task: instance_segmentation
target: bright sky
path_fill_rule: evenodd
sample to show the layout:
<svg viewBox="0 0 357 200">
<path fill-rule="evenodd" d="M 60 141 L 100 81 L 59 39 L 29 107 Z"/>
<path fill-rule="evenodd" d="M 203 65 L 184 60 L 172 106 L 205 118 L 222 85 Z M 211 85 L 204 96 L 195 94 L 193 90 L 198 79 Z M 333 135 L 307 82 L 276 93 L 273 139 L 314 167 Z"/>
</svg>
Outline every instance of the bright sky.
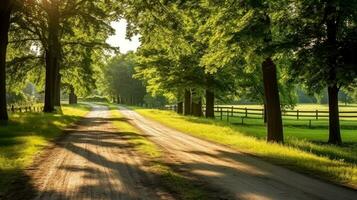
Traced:
<svg viewBox="0 0 357 200">
<path fill-rule="evenodd" d="M 123 19 L 117 22 L 112 22 L 111 25 L 115 30 L 116 32 L 116 34 L 112 36 L 107 39 L 107 43 L 115 47 L 119 47 L 121 53 L 125 53 L 129 51 L 134 51 L 140 46 L 139 37 L 140 36 L 133 36 L 135 37 L 131 38 L 131 41 L 125 38 L 126 36 L 126 27 L 127 23 L 125 19 Z"/>
</svg>

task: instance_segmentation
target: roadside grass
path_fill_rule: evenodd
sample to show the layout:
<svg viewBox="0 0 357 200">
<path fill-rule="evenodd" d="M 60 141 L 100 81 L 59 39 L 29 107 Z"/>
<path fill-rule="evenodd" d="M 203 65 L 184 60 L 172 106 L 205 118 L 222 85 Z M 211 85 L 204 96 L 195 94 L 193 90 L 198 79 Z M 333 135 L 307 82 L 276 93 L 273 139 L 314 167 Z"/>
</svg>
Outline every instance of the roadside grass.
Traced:
<svg viewBox="0 0 357 200">
<path fill-rule="evenodd" d="M 285 129 L 286 141 L 284 145 L 273 143 L 267 143 L 261 133 L 265 133 L 265 127 L 247 126 L 237 126 L 224 121 L 192 117 L 182 116 L 170 111 L 166 111 L 140 108 L 136 107 L 135 109 L 138 113 L 183 132 L 201 138 L 229 146 L 233 148 L 259 157 L 273 163 L 281 165 L 294 170 L 300 172 L 318 177 L 322 179 L 349 186 L 357 189 L 357 150 L 355 142 L 342 147 L 330 145 L 321 142 L 322 136 L 315 137 L 316 141 L 311 141 L 294 136 L 300 134 L 299 130 L 290 130 L 288 126 Z M 302 134 L 307 134 L 308 129 L 302 129 Z M 322 130 L 321 133 L 325 132 L 324 141 L 327 137 L 327 132 Z M 262 132 L 258 134 L 255 132 Z"/>
<path fill-rule="evenodd" d="M 130 143 L 134 145 L 136 150 L 140 153 L 144 155 L 148 156 L 151 162 L 151 171 L 160 177 L 160 181 L 165 188 L 169 191 L 177 195 L 184 200 L 209 199 L 214 199 L 205 190 L 196 184 L 190 179 L 178 173 L 177 173 L 164 163 L 163 158 L 163 153 L 159 147 L 142 135 L 140 131 L 130 124 L 126 120 L 121 114 L 118 110 L 117 106 L 113 105 L 109 105 L 112 118 L 117 120 L 112 121 L 113 125 L 122 133 L 131 133 L 127 135 Z"/>
<path fill-rule="evenodd" d="M 64 128 L 73 122 L 77 121 L 89 111 L 89 106 L 83 104 L 79 104 L 74 106 L 63 105 L 61 110 L 57 114 L 41 113 L 21 113 L 11 114 L 9 123 L 5 126 L 0 126 L 0 195 L 5 192 L 9 188 L 9 184 L 17 177 L 21 175 L 23 169 L 31 164 L 36 154 L 49 144 L 49 142 L 59 136 Z"/>
</svg>

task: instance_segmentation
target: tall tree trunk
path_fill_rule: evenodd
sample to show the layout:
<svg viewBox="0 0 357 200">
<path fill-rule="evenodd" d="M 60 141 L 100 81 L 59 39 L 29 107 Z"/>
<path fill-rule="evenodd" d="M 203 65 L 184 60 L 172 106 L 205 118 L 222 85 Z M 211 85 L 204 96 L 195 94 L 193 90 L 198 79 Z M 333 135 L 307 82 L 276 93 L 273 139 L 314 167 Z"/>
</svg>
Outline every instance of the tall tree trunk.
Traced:
<svg viewBox="0 0 357 200">
<path fill-rule="evenodd" d="M 339 145 L 343 143 L 342 142 L 340 131 L 339 115 L 338 98 L 337 76 L 336 74 L 337 56 L 338 58 L 337 51 L 337 30 L 338 22 L 336 6 L 333 1 L 328 1 L 325 12 L 327 17 L 326 19 L 327 35 L 327 41 L 329 56 L 328 60 L 329 64 L 329 77 L 328 79 L 329 83 L 328 88 L 329 110 L 329 138 L 328 143 L 335 144 Z"/>
<path fill-rule="evenodd" d="M 214 93 L 208 90 L 206 90 L 206 97 L 205 95 L 206 101 L 206 105 L 205 114 L 206 118 L 212 118 L 216 117 L 214 115 Z"/>
<path fill-rule="evenodd" d="M 0 96 L 0 122 L 5 123 L 8 121 L 7 107 L 6 96 L 6 56 L 8 41 L 8 34 L 10 26 L 10 19 L 12 7 L 11 2 L 10 0 L 6 0 L 1 3 L 0 8 Z"/>
<path fill-rule="evenodd" d="M 263 107 L 264 111 L 263 115 L 265 116 L 263 116 L 264 120 L 264 123 L 267 123 L 267 106 L 265 102 L 264 103 L 264 109 Z"/>
<path fill-rule="evenodd" d="M 262 64 L 263 77 L 264 87 L 264 93 L 267 110 L 267 132 L 268 130 L 267 139 L 268 141 L 277 142 L 283 142 L 283 131 L 281 113 L 280 102 L 278 88 L 276 73 L 276 67 L 271 58 L 269 56 Z"/>
<path fill-rule="evenodd" d="M 45 90 L 45 97 L 44 108 L 44 112 L 53 112 L 54 110 L 54 101 L 52 91 L 53 93 L 53 87 L 52 83 L 53 75 L 53 69 L 50 63 L 50 54 L 48 50 L 46 52 L 46 65 Z"/>
<path fill-rule="evenodd" d="M 338 87 L 335 85 L 328 87 L 329 110 L 329 138 L 328 142 L 332 144 L 336 144 L 338 145 L 342 144 L 342 141 L 340 131 L 339 117 L 338 98 Z"/>
<path fill-rule="evenodd" d="M 77 99 L 74 88 L 73 86 L 70 87 L 69 100 L 69 104 L 76 104 L 77 103 Z"/>
<path fill-rule="evenodd" d="M 201 117 L 203 113 L 202 112 L 202 101 L 200 100 L 196 103 L 197 102 L 192 102 L 192 115 L 197 117 Z"/>
<path fill-rule="evenodd" d="M 179 114 L 183 114 L 183 102 L 178 102 L 177 105 L 177 113 Z"/>
<path fill-rule="evenodd" d="M 201 98 L 198 102 L 198 108 L 197 106 L 198 109 L 199 117 L 202 117 L 203 115 L 202 104 L 202 100 Z"/>
<path fill-rule="evenodd" d="M 55 77 L 56 80 L 54 88 L 55 88 L 54 96 L 55 102 L 55 106 L 61 106 L 61 91 L 60 87 L 61 81 L 61 74 L 60 76 L 59 72 L 56 72 L 56 77 L 55 75 L 56 79 Z"/>
<path fill-rule="evenodd" d="M 59 69 L 60 53 L 59 30 L 60 27 L 59 22 L 59 10 L 58 6 L 56 2 L 52 2 L 48 4 L 50 7 L 48 11 L 48 49 L 46 52 L 46 70 L 45 93 L 45 97 L 44 112 L 53 112 L 55 104 L 55 94 L 57 77 Z"/>
<path fill-rule="evenodd" d="M 191 94 L 190 90 L 185 90 L 184 97 L 184 115 L 191 115 Z"/>
<path fill-rule="evenodd" d="M 78 102 L 78 97 L 75 93 L 74 95 L 74 103 L 77 104 Z"/>
</svg>

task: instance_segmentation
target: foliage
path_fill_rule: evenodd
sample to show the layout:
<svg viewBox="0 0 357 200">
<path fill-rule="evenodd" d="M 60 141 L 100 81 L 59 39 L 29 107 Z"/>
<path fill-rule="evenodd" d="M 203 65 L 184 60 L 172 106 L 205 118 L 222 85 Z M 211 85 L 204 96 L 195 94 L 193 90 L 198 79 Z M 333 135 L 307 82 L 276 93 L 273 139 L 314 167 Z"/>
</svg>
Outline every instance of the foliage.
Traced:
<svg viewBox="0 0 357 200">
<path fill-rule="evenodd" d="M 139 104 L 143 103 L 143 99 L 146 93 L 145 87 L 144 87 L 142 82 L 133 78 L 135 62 L 134 53 L 129 53 L 125 55 L 118 55 L 112 58 L 108 63 L 102 70 L 104 80 L 102 80 L 106 82 L 106 87 L 104 90 L 108 91 L 111 98 L 114 98 L 121 103 L 134 104 Z"/>
<path fill-rule="evenodd" d="M 357 81 L 357 63 L 355 57 L 351 56 L 357 47 L 357 20 L 356 15 L 357 3 L 350 1 L 345 1 L 336 0 L 332 1 L 294 1 L 289 5 L 295 8 L 295 15 L 291 15 L 291 24 L 285 24 L 286 31 L 294 44 L 293 49 L 295 51 L 294 62 L 291 66 L 292 75 L 291 78 L 295 78 L 302 82 L 308 87 L 311 92 L 319 92 L 331 84 L 337 84 L 339 88 L 343 87 L 347 87 Z M 337 16 L 336 27 L 336 46 L 331 46 L 328 39 L 329 30 L 325 27 L 329 20 Z M 336 13 L 328 11 L 331 6 L 337 9 Z M 336 64 L 331 65 L 331 56 L 335 57 Z"/>
<path fill-rule="evenodd" d="M 61 1 L 54 0 L 48 1 L 35 1 L 25 0 L 22 5 L 17 7 L 13 14 L 12 20 L 13 24 L 10 31 L 10 41 L 8 57 L 8 85 L 19 92 L 22 88 L 20 83 L 30 81 L 34 83 L 44 91 L 45 76 L 44 71 L 45 62 L 49 55 L 49 46 L 52 42 L 50 36 L 51 15 L 56 15 L 55 11 L 57 8 L 58 27 L 60 47 L 59 47 L 61 71 L 64 89 L 68 89 L 69 86 L 73 86 L 78 94 L 85 96 L 96 86 L 93 77 L 93 58 L 96 51 L 113 50 L 105 41 L 109 35 L 115 32 L 110 26 L 110 22 L 119 16 L 119 6 L 117 2 L 104 0 L 95 2 L 91 0 Z"/>
</svg>

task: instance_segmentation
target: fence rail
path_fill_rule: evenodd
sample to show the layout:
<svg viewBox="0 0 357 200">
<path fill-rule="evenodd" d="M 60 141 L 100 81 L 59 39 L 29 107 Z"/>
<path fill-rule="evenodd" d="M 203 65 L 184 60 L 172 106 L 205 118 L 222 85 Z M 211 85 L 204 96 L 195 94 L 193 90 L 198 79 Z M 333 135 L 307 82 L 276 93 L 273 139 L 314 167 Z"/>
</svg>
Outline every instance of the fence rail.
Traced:
<svg viewBox="0 0 357 200">
<path fill-rule="evenodd" d="M 6 109 L 9 111 L 7 112 L 18 113 L 35 112 L 42 112 L 43 110 L 43 106 L 16 106 L 12 105 Z"/>
<path fill-rule="evenodd" d="M 264 109 L 254 108 L 241 107 L 231 106 L 215 106 L 214 109 L 217 117 L 223 119 L 225 116 L 229 121 L 229 117 L 236 117 L 253 118 L 257 118 L 264 119 L 265 112 Z M 300 119 L 305 119 L 309 120 L 313 119 L 317 120 L 329 117 L 329 112 L 324 110 L 282 110 L 282 116 L 285 117 L 299 120 Z M 340 118 L 357 119 L 357 110 L 355 111 L 340 111 L 339 114 Z M 177 109 L 176 105 L 167 105 L 164 109 L 171 110 L 175 110 Z M 205 106 L 203 106 L 203 111 L 205 110 Z"/>
</svg>

